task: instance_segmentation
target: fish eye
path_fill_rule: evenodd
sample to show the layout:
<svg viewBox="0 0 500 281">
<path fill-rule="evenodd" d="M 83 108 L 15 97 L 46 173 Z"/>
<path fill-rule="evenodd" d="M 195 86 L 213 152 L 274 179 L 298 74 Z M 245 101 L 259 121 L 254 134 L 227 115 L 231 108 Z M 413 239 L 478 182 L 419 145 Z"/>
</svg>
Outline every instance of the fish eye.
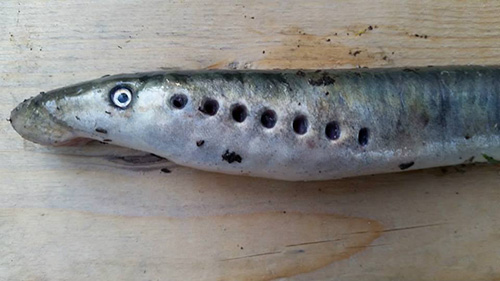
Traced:
<svg viewBox="0 0 500 281">
<path fill-rule="evenodd" d="M 132 99 L 132 92 L 129 88 L 122 86 L 117 86 L 110 91 L 110 97 L 113 104 L 118 107 L 124 109 L 131 103 Z"/>
</svg>

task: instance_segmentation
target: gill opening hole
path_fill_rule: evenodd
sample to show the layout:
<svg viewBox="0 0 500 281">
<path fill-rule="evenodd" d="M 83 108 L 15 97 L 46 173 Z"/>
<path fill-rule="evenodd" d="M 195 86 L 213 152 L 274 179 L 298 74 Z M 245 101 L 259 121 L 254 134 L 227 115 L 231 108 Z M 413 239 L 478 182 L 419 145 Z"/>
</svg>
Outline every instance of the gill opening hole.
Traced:
<svg viewBox="0 0 500 281">
<path fill-rule="evenodd" d="M 358 143 L 362 146 L 366 146 L 368 144 L 369 140 L 369 135 L 370 133 L 368 128 L 361 128 L 358 135 Z"/>
<path fill-rule="evenodd" d="M 207 99 L 204 99 L 200 108 L 198 109 L 202 112 L 206 114 L 211 116 L 215 115 L 218 111 L 219 107 L 219 103 L 215 100 L 210 98 L 205 98 Z"/>
<path fill-rule="evenodd" d="M 236 122 L 241 123 L 246 119 L 247 115 L 248 115 L 246 106 L 239 104 L 237 104 L 233 106 L 232 111 L 231 110 L 232 117 Z"/>
<path fill-rule="evenodd" d="M 332 121 L 327 124 L 325 128 L 325 133 L 326 137 L 330 140 L 336 140 L 340 138 L 341 132 L 340 127 L 338 123 L 334 121 Z"/>
<path fill-rule="evenodd" d="M 173 107 L 177 109 L 181 109 L 185 107 L 188 101 L 188 99 L 186 95 L 182 94 L 176 94 L 171 97 L 170 101 Z"/>
<path fill-rule="evenodd" d="M 268 109 L 264 111 L 261 116 L 261 123 L 264 127 L 269 129 L 274 127 L 277 122 L 277 116 L 275 111 L 270 109 Z"/>
<path fill-rule="evenodd" d="M 307 131 L 308 127 L 308 122 L 307 117 L 303 115 L 298 115 L 293 121 L 293 128 L 294 132 L 300 135 L 304 135 Z"/>
</svg>

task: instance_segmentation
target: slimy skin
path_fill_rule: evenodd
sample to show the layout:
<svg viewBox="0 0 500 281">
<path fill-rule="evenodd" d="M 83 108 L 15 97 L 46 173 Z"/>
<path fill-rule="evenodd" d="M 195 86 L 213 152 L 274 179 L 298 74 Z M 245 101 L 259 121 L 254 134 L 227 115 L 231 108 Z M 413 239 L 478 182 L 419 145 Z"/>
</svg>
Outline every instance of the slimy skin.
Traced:
<svg viewBox="0 0 500 281">
<path fill-rule="evenodd" d="M 305 71 L 228 71 L 157 72 L 109 76 L 44 93 L 23 102 L 11 112 L 12 127 L 25 139 L 44 145 L 64 145 L 83 139 L 92 139 L 148 152 L 164 157 L 178 164 L 202 170 L 294 181 L 304 180 L 323 180 L 458 164 L 468 161 L 485 161 L 485 156 L 500 159 L 500 67 L 463 66 L 402 69 L 373 69 Z M 130 91 L 130 98 L 114 95 L 118 88 L 123 92 Z M 119 98 L 128 103 L 124 108 L 117 105 Z"/>
</svg>

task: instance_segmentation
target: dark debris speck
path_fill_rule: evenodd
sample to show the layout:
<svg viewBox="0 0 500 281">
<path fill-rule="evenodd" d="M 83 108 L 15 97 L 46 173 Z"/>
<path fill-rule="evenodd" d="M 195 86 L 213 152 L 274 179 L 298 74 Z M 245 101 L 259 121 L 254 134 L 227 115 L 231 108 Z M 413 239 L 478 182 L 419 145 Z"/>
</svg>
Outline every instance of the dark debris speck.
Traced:
<svg viewBox="0 0 500 281">
<path fill-rule="evenodd" d="M 163 168 L 162 167 L 161 172 L 166 173 L 172 173 L 170 172 L 172 171 L 167 168 Z"/>
<path fill-rule="evenodd" d="M 229 163 L 237 162 L 240 163 L 242 162 L 242 157 L 235 152 L 229 152 L 229 150 L 226 150 L 224 154 L 222 155 L 222 159 L 223 161 L 227 161 Z"/>
<path fill-rule="evenodd" d="M 106 134 L 108 133 L 107 130 L 100 127 L 98 127 L 94 130 L 99 133 Z"/>
<path fill-rule="evenodd" d="M 412 162 L 403 163 L 399 165 L 399 167 L 401 170 L 405 170 L 413 166 L 414 164 L 413 160 Z"/>
<path fill-rule="evenodd" d="M 335 83 L 335 79 L 331 78 L 325 71 L 322 76 L 318 79 L 309 79 L 309 84 L 313 86 L 324 86 L 331 85 Z"/>
<path fill-rule="evenodd" d="M 357 50 L 353 52 L 351 51 L 349 51 L 349 55 L 351 55 L 355 57 L 361 53 L 361 51 L 359 50 Z"/>
</svg>

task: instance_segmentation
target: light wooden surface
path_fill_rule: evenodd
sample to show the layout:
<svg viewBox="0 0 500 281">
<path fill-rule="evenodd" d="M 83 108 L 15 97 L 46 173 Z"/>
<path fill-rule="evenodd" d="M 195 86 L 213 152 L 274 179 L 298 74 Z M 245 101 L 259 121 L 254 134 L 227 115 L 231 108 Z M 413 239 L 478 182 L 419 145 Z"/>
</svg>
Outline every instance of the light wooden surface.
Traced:
<svg viewBox="0 0 500 281">
<path fill-rule="evenodd" d="M 500 1 L 400 1 L 396 0 L 320 1 L 123 1 L 111 0 L 91 1 L 0 1 L 0 249 L 0 280 L 270 280 L 274 279 L 293 280 L 500 280 L 500 168 L 496 166 L 467 166 L 312 183 L 294 183 L 212 174 L 175 166 L 171 163 L 142 153 L 96 143 L 76 148 L 45 148 L 25 141 L 18 136 L 6 121 L 12 108 L 24 99 L 39 92 L 107 74 L 174 68 L 186 69 L 217 68 L 346 68 L 359 66 L 384 67 L 465 64 L 500 64 Z M 162 168 L 169 168 L 172 173 L 161 173 Z"/>
</svg>

